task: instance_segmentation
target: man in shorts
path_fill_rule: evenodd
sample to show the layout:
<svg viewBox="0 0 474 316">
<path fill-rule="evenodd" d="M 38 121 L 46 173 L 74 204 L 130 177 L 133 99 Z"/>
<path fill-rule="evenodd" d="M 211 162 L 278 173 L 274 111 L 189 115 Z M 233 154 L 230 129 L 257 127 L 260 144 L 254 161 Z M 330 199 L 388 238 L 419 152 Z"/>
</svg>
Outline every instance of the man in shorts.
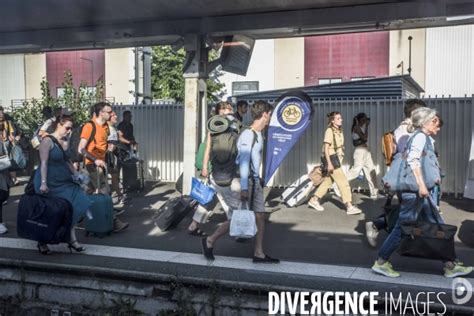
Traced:
<svg viewBox="0 0 474 316">
<path fill-rule="evenodd" d="M 207 260 L 214 260 L 213 248 L 217 240 L 229 231 L 230 221 L 232 215 L 232 211 L 241 207 L 243 203 L 248 203 L 249 208 L 255 212 L 257 228 L 257 232 L 253 260 L 254 263 L 279 263 L 279 260 L 271 257 L 264 253 L 263 246 L 263 241 L 265 225 L 265 213 L 263 187 L 259 173 L 263 155 L 263 137 L 262 132 L 269 123 L 273 107 L 265 101 L 256 101 L 251 108 L 251 112 L 253 121 L 249 129 L 244 130 L 240 135 L 237 144 L 238 153 L 237 160 L 240 172 L 241 179 L 234 178 L 230 186 L 224 187 L 217 185 L 211 176 L 211 182 L 216 189 L 221 193 L 229 208 L 226 221 L 219 226 L 215 232 L 211 235 L 202 239 L 202 251 Z"/>
</svg>

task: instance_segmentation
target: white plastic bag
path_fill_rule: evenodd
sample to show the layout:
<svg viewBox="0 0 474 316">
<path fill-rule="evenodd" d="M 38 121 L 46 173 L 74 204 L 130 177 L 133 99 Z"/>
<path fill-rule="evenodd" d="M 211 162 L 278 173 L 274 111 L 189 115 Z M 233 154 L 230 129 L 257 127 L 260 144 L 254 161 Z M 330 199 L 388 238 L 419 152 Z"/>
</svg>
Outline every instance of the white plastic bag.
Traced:
<svg viewBox="0 0 474 316">
<path fill-rule="evenodd" d="M 233 210 L 232 214 L 230 226 L 230 233 L 229 231 L 230 236 L 238 238 L 251 238 L 255 236 L 257 232 L 256 220 L 254 212 L 250 210 L 246 209 Z"/>
</svg>

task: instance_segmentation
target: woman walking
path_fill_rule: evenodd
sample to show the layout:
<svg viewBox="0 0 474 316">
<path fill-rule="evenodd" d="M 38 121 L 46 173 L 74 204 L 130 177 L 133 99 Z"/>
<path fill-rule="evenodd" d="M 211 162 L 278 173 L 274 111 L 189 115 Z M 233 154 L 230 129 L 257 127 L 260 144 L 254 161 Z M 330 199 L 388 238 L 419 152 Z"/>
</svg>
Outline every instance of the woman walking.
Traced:
<svg viewBox="0 0 474 316">
<path fill-rule="evenodd" d="M 85 250 L 78 242 L 75 233 L 75 225 L 86 213 L 92 202 L 77 183 L 73 181 L 73 176 L 78 177 L 78 173 L 68 159 L 61 145 L 61 140 L 65 139 L 73 128 L 73 121 L 71 116 L 63 115 L 57 118 L 54 124 L 55 128 L 53 133 L 48 137 L 43 138 L 39 148 L 41 163 L 35 174 L 34 181 L 35 190 L 37 194 L 47 194 L 52 197 L 58 197 L 67 200 L 72 206 L 73 210 L 71 234 L 70 242 L 68 246 L 71 251 L 81 252 Z M 46 244 L 38 244 L 38 249 L 41 254 L 46 255 L 52 254 Z"/>
<path fill-rule="evenodd" d="M 371 199 L 376 200 L 378 197 L 378 190 L 375 186 L 376 180 L 376 172 L 372 157 L 367 144 L 368 140 L 368 129 L 370 122 L 370 120 L 365 113 L 359 113 L 353 118 L 352 131 L 352 137 L 354 148 L 355 146 L 353 157 L 354 163 L 347 175 L 348 181 L 350 182 L 358 177 L 362 169 L 369 186 L 370 194 Z"/>
<path fill-rule="evenodd" d="M 430 151 L 434 156 L 434 148 L 431 136 L 436 135 L 440 128 L 440 120 L 435 110 L 425 107 L 414 110 L 411 116 L 411 120 L 408 126 L 408 132 L 413 133 L 407 146 L 406 152 L 408 153 L 407 162 L 413 172 L 418 188 L 418 192 L 405 192 L 401 193 L 401 207 L 398 220 L 389 235 L 388 235 L 378 253 L 378 258 L 372 267 L 373 272 L 390 277 L 399 277 L 400 273 L 394 270 L 390 262 L 388 261 L 393 252 L 397 249 L 400 244 L 401 238 L 401 222 L 415 221 L 420 215 L 426 222 L 436 223 L 436 218 L 440 224 L 444 222 L 437 211 L 433 211 L 428 199 L 430 194 L 431 187 L 427 187 L 422 170 L 421 161 L 422 155 L 427 155 Z M 450 278 L 466 275 L 472 272 L 472 267 L 465 266 L 457 261 L 448 261 L 444 263 L 444 276 Z"/>
<path fill-rule="evenodd" d="M 360 214 L 361 210 L 352 204 L 352 195 L 350 186 L 345 174 L 341 167 L 344 155 L 344 137 L 342 127 L 343 118 L 340 112 L 332 112 L 328 114 L 328 126 L 325 133 L 323 148 L 323 158 L 327 174 L 325 179 L 318 188 L 314 195 L 308 203 L 310 207 L 311 207 L 318 211 L 324 211 L 323 207 L 320 203 L 320 199 L 326 194 L 333 184 L 335 182 L 341 194 L 343 202 L 346 206 L 346 211 L 347 215 L 353 215 Z"/>
<path fill-rule="evenodd" d="M 8 200 L 10 187 L 13 185 L 13 181 L 11 179 L 9 169 L 4 170 L 0 171 L 0 234 L 3 234 L 9 232 L 3 220 L 3 203 Z M 7 149 L 8 145 L 8 137 L 7 133 L 5 129 L 5 124 L 0 120 L 0 156 L 8 155 Z"/>
</svg>

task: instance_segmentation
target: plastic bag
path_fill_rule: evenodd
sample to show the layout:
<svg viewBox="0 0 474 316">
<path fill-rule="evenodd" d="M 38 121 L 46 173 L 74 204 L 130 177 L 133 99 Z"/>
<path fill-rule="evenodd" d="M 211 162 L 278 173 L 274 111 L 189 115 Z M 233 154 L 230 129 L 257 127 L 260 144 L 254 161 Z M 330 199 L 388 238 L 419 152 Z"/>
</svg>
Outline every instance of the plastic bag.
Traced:
<svg viewBox="0 0 474 316">
<path fill-rule="evenodd" d="M 253 211 L 246 209 L 240 209 L 238 210 L 233 210 L 232 214 L 230 226 L 230 233 L 229 231 L 230 236 L 238 238 L 251 238 L 255 236 L 257 232 L 257 228 L 255 215 Z"/>
<path fill-rule="evenodd" d="M 201 205 L 205 205 L 209 203 L 213 200 L 215 194 L 215 190 L 204 182 L 203 182 L 198 179 L 193 177 L 192 180 L 192 184 L 191 197 L 195 200 Z"/>
</svg>

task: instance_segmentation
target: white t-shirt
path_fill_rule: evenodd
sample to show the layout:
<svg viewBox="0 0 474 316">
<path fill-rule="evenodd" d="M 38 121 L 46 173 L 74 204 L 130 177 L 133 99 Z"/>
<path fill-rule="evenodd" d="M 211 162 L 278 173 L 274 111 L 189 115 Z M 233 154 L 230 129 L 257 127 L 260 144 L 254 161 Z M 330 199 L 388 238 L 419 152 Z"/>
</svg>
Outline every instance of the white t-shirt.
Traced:
<svg viewBox="0 0 474 316">
<path fill-rule="evenodd" d="M 51 117 L 53 118 L 48 119 L 44 122 L 40 128 L 41 131 L 45 131 L 49 134 L 53 133 L 55 131 L 52 128 L 52 124 L 56 121 L 56 117 Z"/>
<path fill-rule="evenodd" d="M 409 138 L 411 137 L 412 133 L 409 133 L 407 130 L 408 125 L 410 121 L 410 119 L 405 119 L 405 120 L 401 122 L 398 128 L 394 130 L 394 136 L 397 147 L 397 153 L 403 152 L 405 149 Z"/>
<path fill-rule="evenodd" d="M 118 141 L 118 134 L 117 129 L 113 126 L 109 125 L 109 135 L 107 140 L 110 141 Z"/>
</svg>

